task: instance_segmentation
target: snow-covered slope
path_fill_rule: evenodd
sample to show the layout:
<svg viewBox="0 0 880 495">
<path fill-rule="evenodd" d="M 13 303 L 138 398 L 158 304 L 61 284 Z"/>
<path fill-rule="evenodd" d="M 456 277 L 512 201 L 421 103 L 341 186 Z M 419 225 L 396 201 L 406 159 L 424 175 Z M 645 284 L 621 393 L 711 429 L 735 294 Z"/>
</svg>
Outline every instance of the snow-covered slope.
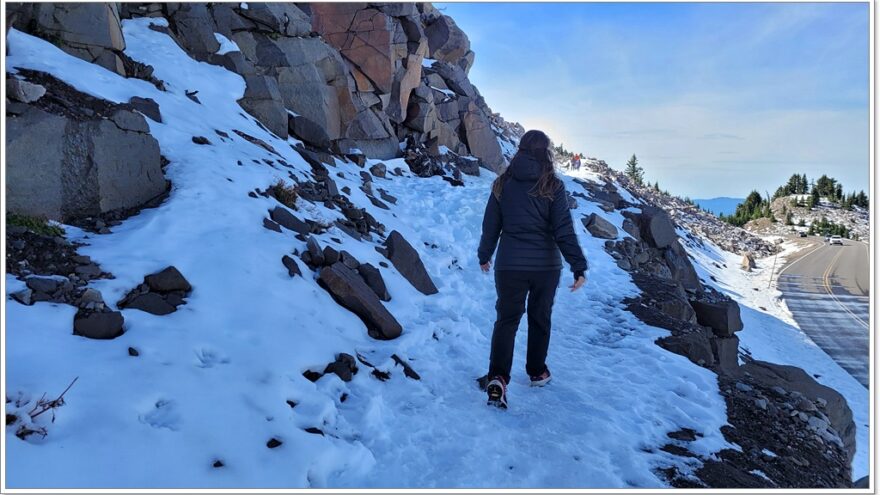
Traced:
<svg viewBox="0 0 880 495">
<path fill-rule="evenodd" d="M 666 483 L 658 470 L 672 466 L 685 473 L 700 461 L 659 450 L 672 441 L 666 434 L 686 427 L 700 434 L 687 448 L 703 457 L 729 446 L 719 430 L 727 420 L 714 373 L 654 344 L 666 331 L 644 325 L 623 308 L 622 299 L 639 291 L 598 240 L 578 227 L 579 239 L 590 261 L 589 283 L 576 294 L 560 288 L 556 300 L 549 363 L 556 379 L 545 389 L 530 389 L 523 371 L 525 338 L 518 339 L 508 412 L 488 408 L 475 379 L 486 372 L 494 312 L 494 282 L 478 269 L 475 253 L 484 205 L 493 176 L 464 177 L 464 188 L 439 179 L 410 176 L 402 159 L 385 161 L 389 170 L 400 166 L 404 176 L 373 180 L 398 200 L 388 211 L 373 206 L 361 190 L 360 166 L 340 159 L 330 170 L 339 188 L 350 187 L 349 198 L 391 230 L 399 230 L 418 251 L 440 294 L 421 295 L 392 267 L 382 269 L 392 300 L 385 305 L 403 325 L 403 335 L 389 342 L 371 339 L 361 320 L 335 303 L 302 262 L 303 277 L 289 277 L 280 257 L 306 248 L 290 231 L 274 232 L 261 226 L 267 210 L 277 205 L 276 200 L 247 194 L 281 180 L 309 180 L 311 168 L 293 148 L 244 114 L 236 102 L 245 89 L 242 78 L 220 67 L 194 61 L 167 36 L 147 27 L 157 19 L 124 20 L 127 55 L 153 66 L 167 93 L 141 80 L 125 78 L 65 54 L 49 42 L 10 30 L 8 66 L 45 71 L 92 95 L 120 103 L 134 96 L 153 98 L 161 108 L 164 123 L 147 122 L 169 164 L 166 173 L 174 188 L 159 208 L 143 210 L 106 235 L 93 235 L 67 225 L 68 238 L 89 244 L 79 249 L 116 277 L 92 282 L 109 303 L 120 299 L 146 275 L 174 264 L 194 287 L 186 305 L 164 317 L 126 308 L 126 334 L 108 342 L 71 336 L 72 306 L 43 303 L 27 307 L 7 299 L 6 391 L 18 403 L 58 393 L 75 377 L 80 377 L 54 418 L 39 418 L 49 435 L 19 440 L 9 427 L 5 436 L 7 485 L 11 488 L 88 487 L 661 487 Z M 321 370 L 341 352 L 360 355 L 391 377 L 379 381 L 364 364 L 349 383 L 330 373 L 312 383 L 302 373 Z M 357 241 L 332 226 L 318 241 L 377 265 L 384 259 L 373 242 Z M 827 360 L 811 360 L 848 397 L 860 423 L 867 420 L 867 410 Z M 341 213 L 300 199 L 298 213 L 328 224 Z M 573 217 L 598 213 L 620 228 L 621 212 L 606 213 L 595 203 L 579 200 Z M 746 341 L 755 356 L 761 351 L 752 313 L 746 310 Z M 420 381 L 406 377 L 391 355 L 401 356 L 419 373 Z M 269 143 L 278 155 L 237 136 L 236 129 Z M 697 254 L 703 276 L 711 258 L 730 255 L 711 251 Z M 853 474 L 866 472 L 864 442 Z M 24 284 L 7 275 L 7 295 Z M 194 144 L 192 136 L 207 136 L 213 145 Z M 184 94 L 198 89 L 199 105 Z M 810 347 L 792 336 L 790 346 Z M 138 358 L 127 355 L 129 346 L 140 350 Z M 578 178 L 599 181 L 586 170 Z M 268 449 L 271 438 L 282 444 Z"/>
</svg>

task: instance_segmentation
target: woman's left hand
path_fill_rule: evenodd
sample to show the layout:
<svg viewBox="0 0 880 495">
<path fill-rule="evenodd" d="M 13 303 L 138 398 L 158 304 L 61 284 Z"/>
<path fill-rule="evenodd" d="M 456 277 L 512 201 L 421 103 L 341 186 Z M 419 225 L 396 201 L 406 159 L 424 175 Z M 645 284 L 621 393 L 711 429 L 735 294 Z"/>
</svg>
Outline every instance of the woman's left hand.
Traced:
<svg viewBox="0 0 880 495">
<path fill-rule="evenodd" d="M 480 265 L 481 270 L 484 272 L 488 272 L 490 269 L 491 265 L 491 261 L 489 261 L 484 264 Z"/>
</svg>

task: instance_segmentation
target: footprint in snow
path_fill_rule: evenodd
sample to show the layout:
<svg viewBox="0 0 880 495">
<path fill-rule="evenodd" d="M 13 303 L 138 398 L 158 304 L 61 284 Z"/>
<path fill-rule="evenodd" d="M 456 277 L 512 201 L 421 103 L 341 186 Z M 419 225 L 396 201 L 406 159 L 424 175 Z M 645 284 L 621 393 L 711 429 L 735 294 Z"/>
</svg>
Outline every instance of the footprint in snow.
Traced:
<svg viewBox="0 0 880 495">
<path fill-rule="evenodd" d="M 195 365 L 201 368 L 211 368 L 219 364 L 226 364 L 229 362 L 229 358 L 224 355 L 218 350 L 206 347 L 195 349 L 196 361 Z"/>
<path fill-rule="evenodd" d="M 180 415 L 177 411 L 177 407 L 174 401 L 162 399 L 159 399 L 151 410 L 143 414 L 139 415 L 139 420 L 143 423 L 147 424 L 155 428 L 166 428 L 173 431 L 178 431 L 181 419 Z"/>
</svg>

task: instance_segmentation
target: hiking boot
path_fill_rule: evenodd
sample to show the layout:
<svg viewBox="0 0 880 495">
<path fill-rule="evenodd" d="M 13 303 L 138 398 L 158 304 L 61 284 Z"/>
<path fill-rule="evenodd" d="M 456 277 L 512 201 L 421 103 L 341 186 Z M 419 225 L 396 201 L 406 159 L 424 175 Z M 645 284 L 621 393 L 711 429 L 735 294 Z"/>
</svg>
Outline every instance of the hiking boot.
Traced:
<svg viewBox="0 0 880 495">
<path fill-rule="evenodd" d="M 547 384 L 552 378 L 549 369 L 545 369 L 545 371 L 539 375 L 534 376 L 530 376 L 530 385 L 534 387 L 541 387 Z"/>
<path fill-rule="evenodd" d="M 487 390 L 488 398 L 487 405 L 493 405 L 502 409 L 507 409 L 506 390 L 506 382 L 504 378 L 499 376 L 496 376 L 491 379 L 487 386 Z"/>
</svg>

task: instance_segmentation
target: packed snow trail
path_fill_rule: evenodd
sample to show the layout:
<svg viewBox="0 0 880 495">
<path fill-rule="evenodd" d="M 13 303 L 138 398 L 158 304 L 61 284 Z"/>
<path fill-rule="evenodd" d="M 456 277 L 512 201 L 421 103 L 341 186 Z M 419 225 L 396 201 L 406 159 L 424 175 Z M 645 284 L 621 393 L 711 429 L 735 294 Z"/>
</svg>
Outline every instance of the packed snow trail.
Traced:
<svg viewBox="0 0 880 495">
<path fill-rule="evenodd" d="M 621 299 L 638 293 L 629 276 L 580 225 L 580 217 L 595 212 L 620 227 L 623 217 L 582 200 L 572 213 L 582 247 L 590 262 L 587 285 L 575 294 L 567 291 L 570 275 L 566 268 L 557 294 L 548 364 L 555 378 L 546 388 L 530 389 L 524 371 L 525 317 L 516 347 L 509 411 L 488 408 L 475 380 L 487 369 L 495 299 L 493 276 L 480 272 L 475 255 L 482 216 L 493 174 L 465 178 L 466 187 L 454 187 L 438 178 L 411 177 L 403 160 L 384 161 L 390 171 L 400 166 L 405 176 L 373 181 L 399 200 L 386 211 L 372 206 L 361 189 L 360 167 L 340 160 L 330 171 L 339 188 L 350 187 L 350 199 L 391 230 L 398 230 L 417 249 L 440 293 L 424 297 L 391 267 L 381 270 L 393 300 L 386 304 L 405 330 L 393 341 L 371 340 L 361 320 L 335 303 L 301 262 L 304 277 L 289 278 L 280 257 L 306 247 L 289 232 L 274 233 L 260 224 L 275 200 L 246 194 L 280 180 L 309 180 L 310 166 L 284 141 L 267 132 L 237 106 L 244 80 L 223 68 L 191 60 L 170 38 L 147 27 L 157 19 L 124 20 L 127 55 L 152 67 L 170 90 L 162 92 L 146 82 L 122 77 L 66 54 L 49 43 L 10 29 L 8 66 L 46 71 L 86 93 L 123 103 L 133 96 L 153 98 L 161 108 L 163 124 L 147 121 L 169 163 L 166 172 L 174 187 L 166 203 L 130 218 L 107 235 L 91 235 L 68 225 L 68 238 L 89 244 L 79 249 L 116 277 L 91 283 L 111 305 L 149 274 L 174 264 L 195 287 L 185 306 L 165 317 L 125 309 L 126 334 L 109 342 L 71 336 L 74 307 L 41 303 L 29 307 L 7 301 L 7 385 L 10 398 L 33 399 L 62 390 L 75 375 L 80 377 L 48 431 L 48 437 L 21 441 L 7 429 L 7 475 L 10 488 L 243 487 L 664 487 L 655 469 L 673 466 L 686 473 L 697 461 L 660 451 L 671 431 L 689 427 L 703 435 L 686 447 L 704 456 L 728 446 L 718 429 L 726 423 L 725 407 L 713 373 L 653 344 L 665 331 L 644 325 L 623 309 Z M 301 376 L 305 370 L 321 371 L 339 353 L 359 354 L 392 377 L 382 383 L 364 365 L 348 384 L 331 374 L 314 383 Z M 317 240 L 376 266 L 384 260 L 373 243 L 356 241 L 333 226 Z M 329 223 L 341 213 L 299 200 L 299 214 Z M 419 382 L 406 377 L 390 356 L 400 355 L 422 376 Z M 234 128 L 267 142 L 277 155 L 236 136 Z M 23 283 L 7 275 L 7 293 L 21 289 Z M 200 106 L 186 97 L 186 90 L 199 90 Z M 192 136 L 207 136 L 212 145 L 194 145 Z M 270 437 L 283 441 L 279 448 L 266 448 Z M 127 355 L 129 345 L 142 351 L 136 359 Z M 565 177 L 569 191 L 581 187 Z"/>
</svg>

